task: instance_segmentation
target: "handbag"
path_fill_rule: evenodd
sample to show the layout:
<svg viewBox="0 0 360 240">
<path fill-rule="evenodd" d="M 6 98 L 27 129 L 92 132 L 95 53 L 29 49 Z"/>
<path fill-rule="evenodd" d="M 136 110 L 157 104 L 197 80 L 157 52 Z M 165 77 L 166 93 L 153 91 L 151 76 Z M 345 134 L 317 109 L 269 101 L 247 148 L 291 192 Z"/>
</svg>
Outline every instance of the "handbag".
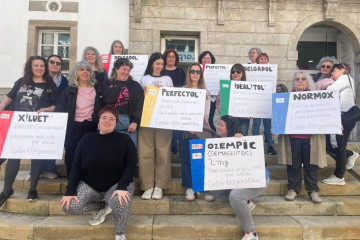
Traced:
<svg viewBox="0 0 360 240">
<path fill-rule="evenodd" d="M 360 120 L 360 110 L 358 106 L 357 105 L 355 96 L 349 76 L 348 77 L 348 78 L 353 94 L 355 105 L 350 108 L 347 112 L 343 112 L 341 116 L 341 118 L 343 126 L 351 126 L 356 124 L 356 122 Z"/>
</svg>

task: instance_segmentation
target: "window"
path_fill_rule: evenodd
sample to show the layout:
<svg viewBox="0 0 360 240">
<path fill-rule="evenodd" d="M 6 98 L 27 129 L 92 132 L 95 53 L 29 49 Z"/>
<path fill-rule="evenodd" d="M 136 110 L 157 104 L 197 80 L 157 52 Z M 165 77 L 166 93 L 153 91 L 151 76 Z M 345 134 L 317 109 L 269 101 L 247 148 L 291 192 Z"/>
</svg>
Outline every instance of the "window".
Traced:
<svg viewBox="0 0 360 240">
<path fill-rule="evenodd" d="M 59 55 L 63 60 L 62 72 L 68 73 L 69 69 L 70 53 L 70 31 L 68 31 L 60 30 L 62 31 L 46 30 L 39 31 L 38 44 L 38 54 L 46 58 L 53 54 Z"/>
<path fill-rule="evenodd" d="M 185 71 L 189 63 L 196 62 L 197 62 L 198 54 L 198 36 L 190 36 L 168 35 L 163 35 L 161 38 L 161 52 L 163 52 L 167 49 L 171 48 L 176 50 L 179 55 L 179 58 L 180 62 L 179 67 L 183 68 Z"/>
</svg>

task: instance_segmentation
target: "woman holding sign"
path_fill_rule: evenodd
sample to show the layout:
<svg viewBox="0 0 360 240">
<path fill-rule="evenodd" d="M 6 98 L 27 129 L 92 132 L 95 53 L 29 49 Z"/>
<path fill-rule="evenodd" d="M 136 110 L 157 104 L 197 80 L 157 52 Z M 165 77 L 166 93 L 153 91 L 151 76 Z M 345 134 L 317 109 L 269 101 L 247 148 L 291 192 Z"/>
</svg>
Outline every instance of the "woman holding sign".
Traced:
<svg viewBox="0 0 360 240">
<path fill-rule="evenodd" d="M 140 127 L 138 135 L 138 145 L 139 167 L 139 171 L 140 187 L 144 192 L 141 197 L 145 200 L 154 199 L 158 200 L 162 198 L 163 194 L 162 189 L 170 188 L 171 180 L 171 165 L 170 161 L 171 157 L 170 145 L 171 147 L 172 130 L 155 128 Z M 150 56 L 147 67 L 144 75 L 140 82 L 146 93 L 148 86 L 165 87 L 173 87 L 172 79 L 168 76 L 162 75 L 164 67 L 164 59 L 161 53 L 155 52 Z"/>
<path fill-rule="evenodd" d="M 279 155 L 278 159 L 280 164 L 287 164 L 288 187 L 288 191 L 285 196 L 285 200 L 292 201 L 297 197 L 302 187 L 301 172 L 303 167 L 305 188 L 308 193 L 310 200 L 314 203 L 318 204 L 322 202 L 322 200 L 319 195 L 318 178 L 318 168 L 326 166 L 326 156 L 325 135 L 295 134 L 290 135 L 279 135 L 278 141 L 279 143 Z M 313 78 L 306 72 L 300 70 L 295 72 L 289 91 L 296 92 L 311 91 L 315 90 Z"/>
<path fill-rule="evenodd" d="M 333 71 L 331 75 L 334 82 L 333 84 L 327 87 L 327 90 L 335 91 L 339 91 L 340 99 L 340 109 L 342 117 L 343 133 L 342 135 L 335 135 L 327 136 L 327 148 L 329 152 L 335 154 L 336 168 L 333 174 L 329 177 L 321 181 L 326 184 L 335 185 L 345 185 L 344 175 L 346 169 L 351 169 L 354 165 L 355 161 L 358 156 L 357 153 L 350 156 L 347 156 L 346 146 L 350 133 L 355 126 L 356 122 L 352 121 L 346 124 L 345 121 L 348 120 L 344 118 L 344 114 L 350 110 L 355 105 L 355 97 L 354 82 L 350 74 L 351 69 L 349 65 L 345 63 L 341 63 L 339 64 L 335 64 Z"/>
<path fill-rule="evenodd" d="M 125 231 L 130 211 L 131 201 L 134 189 L 133 178 L 137 162 L 136 148 L 129 136 L 114 131 L 119 114 L 116 108 L 109 106 L 105 106 L 99 113 L 99 132 L 88 134 L 82 138 L 78 145 L 71 174 L 68 183 L 67 190 L 60 203 L 64 212 L 71 214 L 81 214 L 93 211 L 97 211 L 89 222 L 92 225 L 97 225 L 103 223 L 107 214 L 111 213 L 114 221 L 116 234 L 115 240 L 126 240 Z"/>
<path fill-rule="evenodd" d="M 179 148 L 179 156 L 182 164 L 181 168 L 182 174 L 182 186 L 186 189 L 185 194 L 185 198 L 187 201 L 191 201 L 195 200 L 195 195 L 192 187 L 191 172 L 190 159 L 189 144 L 189 140 L 195 138 L 205 138 L 212 137 L 210 127 L 208 123 L 210 108 L 210 94 L 211 93 L 207 92 L 204 115 L 204 131 L 200 133 L 188 132 L 184 132 L 183 137 L 180 141 Z M 186 78 L 185 88 L 206 89 L 205 82 L 203 76 L 203 72 L 201 71 L 201 67 L 199 63 L 194 63 L 189 66 L 187 71 Z M 196 192 L 196 197 L 208 201 L 214 201 L 214 198 L 210 192 Z M 206 125 L 208 131 L 205 131 Z M 209 137 L 205 135 L 208 133 Z"/>
<path fill-rule="evenodd" d="M 4 99 L 2 101 L 0 105 L 0 111 L 2 111 L 6 108 L 12 111 L 18 111 L 35 112 L 39 113 L 44 112 L 54 112 L 57 96 L 57 87 L 49 75 L 48 68 L 45 58 L 38 56 L 31 56 L 26 62 L 24 70 L 24 76 L 15 82 L 14 86 Z M 3 190 L 0 195 L 0 207 L 2 207 L 7 199 L 11 197 L 14 192 L 12 186 L 18 173 L 20 165 L 20 159 L 12 159 L 7 162 L 5 173 L 5 178 Z M 27 199 L 29 201 L 38 200 L 38 195 L 36 189 L 42 168 L 42 160 L 31 160 L 31 180 L 29 192 Z"/>
<path fill-rule="evenodd" d="M 97 94 L 95 87 L 96 82 L 94 73 L 89 63 L 85 61 L 78 61 L 70 72 L 69 77 L 69 85 L 59 97 L 56 107 L 56 112 L 68 112 L 68 117 L 67 130 L 65 140 L 65 161 L 67 173 L 67 176 L 70 176 L 72 164 L 74 158 L 77 145 L 82 137 L 87 133 L 96 131 L 96 123 L 97 119 L 94 115 L 94 111 L 95 101 Z"/>
<path fill-rule="evenodd" d="M 217 200 L 221 201 L 228 200 L 232 208 L 236 215 L 240 220 L 243 229 L 245 234 L 242 240 L 257 240 L 258 238 L 255 228 L 251 213 L 251 210 L 248 205 L 248 199 L 253 199 L 260 195 L 266 188 L 247 188 L 243 189 L 221 190 L 213 192 Z M 222 117 L 221 118 L 217 130 L 217 134 L 221 137 L 241 137 L 244 135 L 240 133 L 240 131 L 237 119 L 227 115 Z M 267 186 L 269 182 L 269 173 L 266 169 L 266 174 Z"/>
<path fill-rule="evenodd" d="M 141 86 L 138 82 L 134 81 L 130 74 L 131 69 L 133 68 L 133 64 L 126 58 L 120 58 L 115 61 L 111 76 L 111 80 L 107 80 L 102 84 L 101 101 L 102 105 L 111 105 L 117 108 L 120 114 L 119 119 L 116 126 L 115 131 L 126 133 L 130 136 L 136 147 L 137 145 L 137 130 L 140 123 L 144 98 L 144 92 Z"/>
</svg>

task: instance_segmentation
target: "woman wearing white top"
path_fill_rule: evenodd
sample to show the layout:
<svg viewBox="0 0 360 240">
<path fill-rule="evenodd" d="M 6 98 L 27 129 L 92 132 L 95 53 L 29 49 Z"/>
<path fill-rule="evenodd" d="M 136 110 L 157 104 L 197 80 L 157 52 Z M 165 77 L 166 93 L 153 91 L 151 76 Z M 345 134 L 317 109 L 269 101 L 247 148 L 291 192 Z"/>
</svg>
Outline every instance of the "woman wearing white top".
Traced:
<svg viewBox="0 0 360 240">
<path fill-rule="evenodd" d="M 170 188 L 171 180 L 170 145 L 171 147 L 172 130 L 152 128 L 140 127 L 138 134 L 138 146 L 139 170 L 140 188 L 145 191 L 142 196 L 142 199 L 148 200 L 152 198 L 158 200 L 162 198 L 162 189 Z M 147 86 L 151 85 L 159 87 L 173 87 L 172 79 L 169 76 L 161 75 L 164 68 L 164 60 L 162 54 L 157 51 L 150 56 L 144 77 L 140 81 L 141 86 L 146 90 Z"/>
</svg>

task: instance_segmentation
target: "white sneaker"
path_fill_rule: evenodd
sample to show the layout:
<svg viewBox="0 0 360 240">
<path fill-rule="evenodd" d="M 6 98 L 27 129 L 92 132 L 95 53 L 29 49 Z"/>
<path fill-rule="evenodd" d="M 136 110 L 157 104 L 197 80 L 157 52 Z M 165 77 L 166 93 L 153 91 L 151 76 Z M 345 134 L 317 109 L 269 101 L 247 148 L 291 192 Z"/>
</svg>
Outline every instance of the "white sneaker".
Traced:
<svg viewBox="0 0 360 240">
<path fill-rule="evenodd" d="M 112 212 L 112 210 L 107 204 L 104 209 L 99 210 L 98 212 L 93 214 L 92 218 L 89 220 L 89 224 L 94 226 L 103 223 L 105 220 L 106 216 Z"/>
<path fill-rule="evenodd" d="M 322 183 L 332 185 L 345 185 L 346 183 L 344 179 L 345 178 L 341 178 L 341 179 L 337 177 L 334 174 L 329 177 L 323 180 L 322 179 Z"/>
<path fill-rule="evenodd" d="M 353 156 L 352 154 L 349 158 L 348 156 L 346 167 L 346 170 L 349 170 L 353 168 L 356 160 L 359 156 L 359 153 L 354 151 L 351 152 L 353 152 Z"/>
<path fill-rule="evenodd" d="M 121 234 L 123 235 L 117 235 L 115 236 L 115 240 L 126 240 L 125 234 Z"/>
<path fill-rule="evenodd" d="M 193 201 L 195 200 L 195 196 L 194 192 L 192 188 L 188 188 L 190 189 L 186 189 L 185 196 L 186 201 Z"/>
<path fill-rule="evenodd" d="M 257 237 L 256 233 L 248 232 L 247 231 L 242 239 L 243 240 L 258 240 L 258 235 Z"/>
<path fill-rule="evenodd" d="M 147 190 L 142 194 L 141 198 L 145 200 L 147 200 L 151 199 L 154 189 L 152 188 Z"/>
<path fill-rule="evenodd" d="M 161 188 L 155 187 L 152 195 L 152 199 L 159 200 L 161 199 L 163 195 L 162 190 Z"/>
<path fill-rule="evenodd" d="M 42 178 L 53 179 L 55 179 L 59 176 L 55 173 L 49 172 L 44 172 L 39 176 Z"/>
</svg>

